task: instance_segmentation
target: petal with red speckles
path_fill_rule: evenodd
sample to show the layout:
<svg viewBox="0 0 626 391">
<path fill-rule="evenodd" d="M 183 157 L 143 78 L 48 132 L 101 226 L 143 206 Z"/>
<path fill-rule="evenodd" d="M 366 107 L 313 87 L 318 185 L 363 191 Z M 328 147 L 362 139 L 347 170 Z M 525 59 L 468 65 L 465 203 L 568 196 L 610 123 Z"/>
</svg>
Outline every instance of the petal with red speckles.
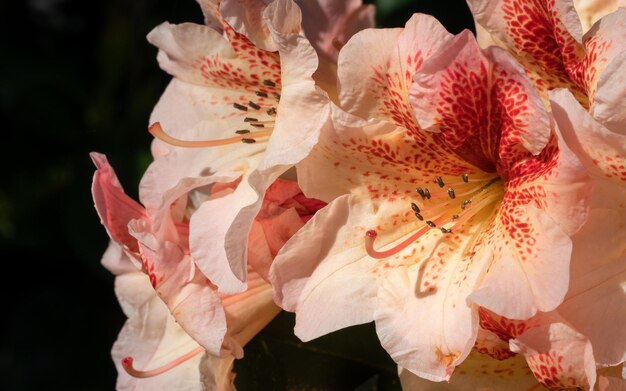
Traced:
<svg viewBox="0 0 626 391">
<path fill-rule="evenodd" d="M 512 57 L 500 49 L 493 47 L 484 51 L 480 49 L 471 33 L 465 32 L 455 37 L 451 45 L 428 59 L 415 75 L 410 89 L 411 101 L 417 121 L 422 128 L 440 133 L 449 147 L 464 159 L 487 171 L 498 170 L 501 176 L 507 176 L 512 164 L 523 159 L 527 153 L 521 146 L 536 156 L 544 148 L 550 136 L 549 118 L 539 97 L 523 74 L 523 70 Z"/>
<path fill-rule="evenodd" d="M 266 25 L 263 20 L 263 12 L 266 7 L 273 0 L 222 0 L 220 6 L 220 12 L 226 23 L 239 33 L 244 35 L 256 46 L 261 49 L 269 51 L 276 51 L 277 47 Z"/>
<path fill-rule="evenodd" d="M 413 131 L 417 131 L 412 111 L 407 102 L 408 89 L 414 74 L 429 56 L 447 43 L 452 37 L 437 20 L 430 16 L 416 13 L 406 24 L 405 29 L 395 29 L 367 30 L 357 33 L 340 52 L 338 63 L 339 95 L 340 105 L 345 111 L 364 118 L 377 118 L 385 120 Z"/>
<path fill-rule="evenodd" d="M 549 388 L 564 388 L 577 387 L 592 389 L 596 380 L 596 368 L 591 345 L 587 338 L 565 324 L 557 322 L 529 329 L 515 339 L 510 341 L 511 350 L 524 355 L 530 368 L 537 379 L 545 386 Z"/>
<path fill-rule="evenodd" d="M 399 368 L 402 389 L 406 391 L 466 391 L 489 390 L 525 391 L 534 390 L 539 391 L 544 390 L 537 382 L 522 356 L 518 356 L 503 360 L 497 360 L 473 350 L 469 356 L 458 366 L 448 382 L 433 382 L 416 376 L 407 369 Z"/>
<path fill-rule="evenodd" d="M 481 328 L 479 326 L 474 349 L 483 354 L 488 355 L 497 360 L 504 360 L 517 355 L 510 351 L 509 348 L 508 341 L 500 338 L 497 334 L 482 327 L 483 322 L 483 318 L 481 315 L 480 320 Z M 481 314 L 484 309 L 481 308 L 478 313 Z"/>
</svg>

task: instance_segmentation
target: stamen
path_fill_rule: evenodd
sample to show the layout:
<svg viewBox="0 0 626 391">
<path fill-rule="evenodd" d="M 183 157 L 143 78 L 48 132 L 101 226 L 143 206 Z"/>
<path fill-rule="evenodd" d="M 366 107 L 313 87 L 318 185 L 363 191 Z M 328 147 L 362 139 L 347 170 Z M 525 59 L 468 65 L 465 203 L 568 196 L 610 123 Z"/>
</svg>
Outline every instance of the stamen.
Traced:
<svg viewBox="0 0 626 391">
<path fill-rule="evenodd" d="M 429 220 L 427 221 L 426 222 L 427 226 L 431 228 L 436 228 L 436 224 L 433 222 Z"/>
<path fill-rule="evenodd" d="M 238 103 L 233 103 L 233 107 L 239 110 L 243 111 L 247 111 L 248 109 L 247 107 Z"/>
<path fill-rule="evenodd" d="M 441 177 L 437 177 L 436 180 L 436 181 L 440 188 L 443 188 L 445 184 L 444 183 Z"/>
<path fill-rule="evenodd" d="M 458 214 L 454 214 L 453 216 L 452 214 L 452 220 L 455 220 L 459 218 L 459 215 Z"/>
<path fill-rule="evenodd" d="M 156 122 L 149 127 L 149 132 L 155 137 L 171 145 L 180 147 L 191 148 L 200 148 L 218 146 L 227 145 L 241 141 L 245 143 L 251 143 L 247 141 L 242 140 L 252 140 L 258 138 L 270 137 L 272 131 L 265 131 L 250 133 L 246 133 L 246 137 L 238 136 L 223 139 L 200 141 L 190 141 L 177 139 L 165 133 L 158 122 Z M 242 134 L 240 130 L 235 133 Z"/>
<path fill-rule="evenodd" d="M 250 130 L 244 129 L 240 130 L 235 131 L 235 133 L 240 134 L 246 134 L 250 133 Z"/>
<path fill-rule="evenodd" d="M 256 118 L 249 117 L 245 117 L 244 120 L 244 122 L 255 122 L 259 120 Z"/>
<path fill-rule="evenodd" d="M 273 107 L 269 109 L 268 108 L 267 113 L 269 115 L 276 115 L 277 111 L 276 108 Z"/>
<path fill-rule="evenodd" d="M 258 123 L 251 123 L 250 125 L 254 127 L 260 127 L 260 128 L 264 127 L 264 124 Z"/>
<path fill-rule="evenodd" d="M 469 179 L 469 175 L 466 173 L 462 175 L 462 178 L 463 182 L 468 183 Z"/>
<path fill-rule="evenodd" d="M 470 199 L 466 200 L 464 200 L 461 204 L 461 209 L 463 210 L 473 201 Z"/>
<path fill-rule="evenodd" d="M 447 229 L 443 227 L 441 229 L 442 233 L 447 234 L 453 233 L 452 232 L 452 230 L 451 229 Z"/>
<path fill-rule="evenodd" d="M 263 84 L 267 86 L 274 87 L 277 85 L 272 81 L 270 80 L 263 80 Z"/>
<path fill-rule="evenodd" d="M 413 203 L 411 203 L 411 207 L 414 212 L 419 213 L 420 211 L 420 209 L 417 204 Z"/>
<path fill-rule="evenodd" d="M 420 213 L 416 212 L 415 215 L 418 220 L 423 221 L 424 219 L 424 218 Z"/>
<path fill-rule="evenodd" d="M 268 96 L 268 94 L 264 92 L 260 91 L 256 91 L 255 93 L 257 96 L 267 98 Z"/>
<path fill-rule="evenodd" d="M 262 107 L 257 104 L 251 101 L 250 102 L 249 100 L 248 105 L 251 107 L 256 110 L 260 110 L 261 108 Z"/>
<path fill-rule="evenodd" d="M 133 366 L 133 358 L 130 356 L 123 358 L 121 362 L 123 367 L 128 374 L 133 377 L 138 378 L 146 378 L 156 376 L 161 374 L 181 364 L 197 355 L 205 350 L 203 347 L 199 346 L 189 352 L 165 365 L 148 371 L 144 371 L 136 370 Z"/>
<path fill-rule="evenodd" d="M 429 190 L 427 187 L 424 191 L 426 199 L 431 199 L 431 195 Z"/>
<path fill-rule="evenodd" d="M 280 100 L 281 99 L 281 95 L 277 93 L 274 93 L 273 96 L 278 100 Z"/>
<path fill-rule="evenodd" d="M 422 198 L 423 199 L 427 198 L 426 197 L 424 190 L 420 187 L 418 187 L 417 186 L 416 191 Z"/>
<path fill-rule="evenodd" d="M 447 191 L 448 194 L 451 199 L 455 199 L 456 197 L 455 192 L 453 188 L 449 188 Z"/>
<path fill-rule="evenodd" d="M 251 138 L 242 138 L 241 141 L 242 142 L 247 144 L 251 144 L 256 143 L 256 140 Z"/>
</svg>

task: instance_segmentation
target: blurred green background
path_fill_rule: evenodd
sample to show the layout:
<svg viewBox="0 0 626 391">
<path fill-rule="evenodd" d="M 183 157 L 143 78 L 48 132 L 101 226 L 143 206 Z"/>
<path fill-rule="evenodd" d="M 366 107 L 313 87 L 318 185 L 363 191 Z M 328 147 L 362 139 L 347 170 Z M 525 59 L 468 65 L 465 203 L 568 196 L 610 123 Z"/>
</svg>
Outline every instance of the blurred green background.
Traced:
<svg viewBox="0 0 626 391">
<path fill-rule="evenodd" d="M 145 41 L 146 34 L 161 21 L 202 23 L 201 11 L 193 0 L 91 0 L 28 0 L 0 3 L 0 14 L 4 16 L 0 32 L 0 117 L 2 121 L 0 201 L 0 253 L 3 281 L 0 286 L 3 302 L 0 341 L 0 390 L 113 390 L 116 374 L 108 352 L 125 319 L 112 292 L 113 277 L 98 264 L 108 238 L 94 211 L 90 195 L 90 185 L 93 168 L 87 153 L 97 151 L 107 154 L 127 192 L 135 198 L 138 181 L 150 161 L 149 146 L 151 138 L 146 129 L 150 112 L 170 78 L 156 66 L 156 50 Z M 395 365 L 380 347 L 372 325 L 363 325 L 304 344 L 291 335 L 293 315 L 284 313 L 246 347 L 246 357 L 236 363 L 236 383 L 241 390 L 295 389 L 302 390 L 399 390 Z M 377 24 L 382 27 L 402 26 L 414 11 L 435 15 L 452 33 L 474 27 L 464 1 L 378 0 Z"/>
</svg>

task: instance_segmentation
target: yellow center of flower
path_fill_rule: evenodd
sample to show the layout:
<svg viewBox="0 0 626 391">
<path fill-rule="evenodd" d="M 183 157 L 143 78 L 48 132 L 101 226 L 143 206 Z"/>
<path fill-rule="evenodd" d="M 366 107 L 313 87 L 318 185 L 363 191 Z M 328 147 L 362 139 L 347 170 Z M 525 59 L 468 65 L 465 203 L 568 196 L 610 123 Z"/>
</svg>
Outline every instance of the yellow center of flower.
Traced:
<svg viewBox="0 0 626 391">
<path fill-rule="evenodd" d="M 458 177 L 444 176 L 435 178 L 433 182 L 434 186 L 422 186 L 415 188 L 419 198 L 410 204 L 413 213 L 419 221 L 424 222 L 424 226 L 402 242 L 390 249 L 383 251 L 374 250 L 374 242 L 378 233 L 374 230 L 368 230 L 365 235 L 365 245 L 368 255 L 376 259 L 380 259 L 392 256 L 403 250 L 431 230 L 436 229 L 447 235 L 452 234 L 480 211 L 495 204 L 501 200 L 504 192 L 504 184 L 500 177 L 494 174 L 487 174 L 471 178 L 466 173 Z"/>
</svg>

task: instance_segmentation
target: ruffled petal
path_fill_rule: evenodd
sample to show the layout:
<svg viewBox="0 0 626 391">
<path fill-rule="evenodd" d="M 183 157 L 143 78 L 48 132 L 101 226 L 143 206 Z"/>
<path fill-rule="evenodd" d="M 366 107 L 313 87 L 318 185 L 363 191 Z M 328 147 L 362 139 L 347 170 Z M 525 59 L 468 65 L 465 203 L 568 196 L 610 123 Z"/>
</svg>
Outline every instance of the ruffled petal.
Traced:
<svg viewBox="0 0 626 391">
<path fill-rule="evenodd" d="M 276 45 L 272 38 L 268 28 L 263 19 L 263 12 L 266 7 L 273 0 L 222 0 L 220 6 L 220 12 L 226 23 L 237 32 L 247 37 L 253 45 L 261 49 L 268 51 L 277 51 Z"/>
<path fill-rule="evenodd" d="M 606 15 L 616 11 L 620 7 L 626 7 L 626 1 L 622 0 L 574 0 L 574 5 L 580 19 L 583 29 L 584 34 L 599 20 Z"/>
<path fill-rule="evenodd" d="M 539 386 L 523 358 L 519 356 L 503 360 L 497 360 L 473 350 L 467 358 L 458 366 L 448 382 L 432 382 L 414 375 L 408 370 L 400 368 L 400 379 L 403 391 L 465 391 L 488 390 L 524 391 L 533 390 L 540 391 L 545 389 Z"/>
<path fill-rule="evenodd" d="M 447 43 L 452 37 L 437 20 L 430 16 L 416 13 L 406 24 L 405 29 L 370 29 L 357 33 L 341 51 L 338 60 L 339 95 L 340 105 L 344 110 L 366 119 L 373 118 L 385 119 L 399 126 L 416 131 L 414 117 L 407 101 L 408 89 L 414 74 L 429 56 Z"/>
</svg>

